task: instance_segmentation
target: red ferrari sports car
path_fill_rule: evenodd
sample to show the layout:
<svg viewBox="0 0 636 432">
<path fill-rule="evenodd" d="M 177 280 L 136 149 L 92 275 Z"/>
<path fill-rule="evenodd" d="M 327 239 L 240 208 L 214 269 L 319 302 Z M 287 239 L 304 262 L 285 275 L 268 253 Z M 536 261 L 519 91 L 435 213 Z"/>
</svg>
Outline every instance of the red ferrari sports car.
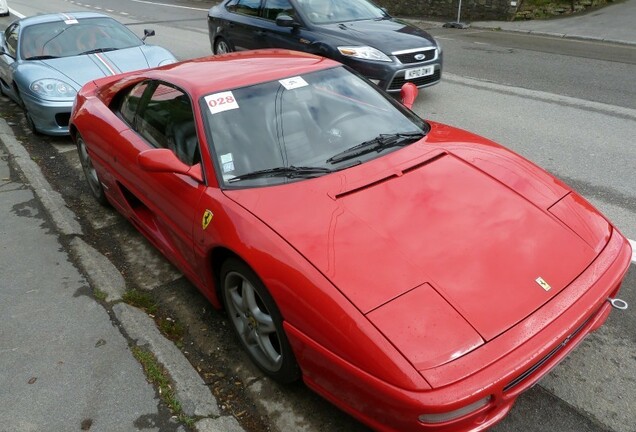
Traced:
<svg viewBox="0 0 636 432">
<path fill-rule="evenodd" d="M 409 110 L 418 90 L 405 85 L 402 104 L 338 62 L 310 55 L 279 50 L 225 54 L 97 80 L 85 85 L 77 96 L 70 127 L 92 193 L 99 202 L 112 205 L 126 217 L 192 281 L 216 307 L 224 307 L 239 339 L 253 361 L 269 376 L 284 383 L 299 379 L 330 401 L 378 431 L 480 431 L 502 419 L 520 393 L 532 386 L 607 318 L 612 305 L 626 307 L 616 296 L 632 256 L 628 240 L 582 197 L 542 169 L 492 141 L 440 123 L 423 120 Z"/>
</svg>

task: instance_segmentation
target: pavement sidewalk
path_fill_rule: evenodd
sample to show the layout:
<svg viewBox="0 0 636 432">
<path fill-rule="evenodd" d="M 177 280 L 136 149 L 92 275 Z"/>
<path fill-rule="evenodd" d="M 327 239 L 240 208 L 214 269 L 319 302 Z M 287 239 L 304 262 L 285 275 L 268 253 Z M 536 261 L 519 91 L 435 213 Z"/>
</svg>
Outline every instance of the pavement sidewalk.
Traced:
<svg viewBox="0 0 636 432">
<path fill-rule="evenodd" d="M 120 301 L 125 285 L 121 275 L 108 259 L 84 242 L 82 229 L 75 216 L 58 193 L 54 191 L 26 150 L 16 139 L 6 121 L 0 118 L 0 318 L 0 407 L 0 432 L 73 431 L 85 430 L 110 432 L 153 431 L 183 432 L 187 430 L 162 403 L 153 385 L 147 382 L 143 369 L 132 353 L 131 347 L 135 346 L 151 352 L 171 378 L 183 414 L 194 420 L 193 429 L 198 432 L 243 432 L 235 417 L 221 415 L 216 400 L 197 372 L 177 347 L 160 333 L 153 320 L 140 310 Z M 94 296 L 95 289 L 105 294 L 106 304 L 99 303 Z M 0 103 L 11 103 L 5 98 L 0 96 Z"/>
<path fill-rule="evenodd" d="M 177 430 L 178 425 L 170 420 L 170 413 L 160 410 L 154 388 L 146 381 L 143 371 L 129 351 L 127 341 L 112 323 L 107 311 L 91 297 L 88 283 L 71 262 L 59 235 L 51 224 L 44 208 L 28 184 L 22 182 L 16 172 L 10 170 L 8 161 L 10 156 L 0 147 L 0 314 L 2 321 L 0 328 L 0 413 L 0 431 L 87 430 L 112 431 L 132 431 L 144 427 L 154 430 Z"/>
<path fill-rule="evenodd" d="M 490 29 L 578 39 L 607 42 L 631 45 L 636 45 L 636 0 L 628 0 L 623 2 L 610 5 L 603 8 L 567 17 L 545 20 L 513 21 L 479 21 L 469 22 L 471 28 Z M 440 27 L 444 22 L 426 22 Z M 460 32 L 466 30 L 456 30 Z"/>
</svg>

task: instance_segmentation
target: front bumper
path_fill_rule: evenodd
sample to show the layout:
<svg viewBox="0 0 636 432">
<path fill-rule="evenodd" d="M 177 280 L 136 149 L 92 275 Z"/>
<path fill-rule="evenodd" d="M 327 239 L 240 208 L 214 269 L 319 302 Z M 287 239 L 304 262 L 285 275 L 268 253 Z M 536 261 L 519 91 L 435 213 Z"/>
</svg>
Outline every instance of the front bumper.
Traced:
<svg viewBox="0 0 636 432">
<path fill-rule="evenodd" d="M 69 131 L 69 121 L 73 103 L 73 99 L 55 101 L 43 100 L 22 92 L 21 95 L 22 100 L 38 132 L 49 135 L 68 135 Z"/>
<path fill-rule="evenodd" d="M 419 372 L 433 388 L 432 390 L 402 389 L 369 375 L 320 346 L 291 326 L 286 325 L 287 332 L 308 385 L 340 408 L 379 431 L 405 431 L 472 432 L 483 431 L 500 421 L 510 409 L 519 395 L 534 385 L 564 358 L 590 333 L 602 325 L 609 315 L 611 307 L 606 298 L 616 296 L 629 265 L 631 257 L 628 241 L 615 229 L 608 243 L 591 265 L 574 281 L 548 304 L 503 334 L 482 347 L 450 363 Z M 420 415 L 452 412 L 487 397 L 491 397 L 488 404 L 475 411 L 453 420 L 435 424 L 422 423 L 418 419 Z"/>
<path fill-rule="evenodd" d="M 402 86 L 407 82 L 412 82 L 419 88 L 431 86 L 440 82 L 442 73 L 442 67 L 443 61 L 442 54 L 438 49 L 435 57 L 430 60 L 420 62 L 406 63 L 401 62 L 395 55 L 391 55 L 392 62 L 386 62 L 372 61 L 343 56 L 337 60 L 345 64 L 364 76 L 374 82 L 382 89 L 391 93 L 400 91 Z M 434 66 L 434 74 L 409 80 L 405 78 L 406 70 L 426 66 Z"/>
</svg>

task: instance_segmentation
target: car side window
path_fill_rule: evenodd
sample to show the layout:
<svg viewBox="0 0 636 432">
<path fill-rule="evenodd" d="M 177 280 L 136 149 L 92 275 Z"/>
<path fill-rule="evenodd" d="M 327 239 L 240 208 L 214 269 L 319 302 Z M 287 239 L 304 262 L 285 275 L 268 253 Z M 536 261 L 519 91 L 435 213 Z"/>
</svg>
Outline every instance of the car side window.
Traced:
<svg viewBox="0 0 636 432">
<path fill-rule="evenodd" d="M 121 116 L 129 125 L 134 126 L 135 122 L 135 116 L 139 107 L 141 99 L 149 84 L 148 82 L 142 82 L 133 87 L 131 91 L 123 97 L 119 110 Z"/>
<path fill-rule="evenodd" d="M 260 7 L 261 0 L 238 0 L 230 3 L 227 7 L 227 9 L 233 12 L 245 15 L 258 16 Z"/>
<path fill-rule="evenodd" d="M 280 14 L 287 15 L 293 18 L 296 18 L 295 10 L 294 9 L 288 0 L 266 0 L 265 5 L 263 11 L 263 18 L 270 20 L 275 20 Z"/>
<path fill-rule="evenodd" d="M 147 102 L 141 109 L 136 122 L 136 131 L 153 146 L 159 148 L 167 148 L 173 151 L 181 161 L 188 165 L 194 165 L 200 161 L 199 144 L 197 136 L 192 105 L 189 97 L 181 90 L 165 84 L 159 83 L 153 91 Z"/>
<path fill-rule="evenodd" d="M 15 58 L 16 57 L 18 41 L 18 32 L 19 28 L 17 22 L 8 27 L 5 31 L 5 37 L 7 52 L 10 55 Z"/>
</svg>

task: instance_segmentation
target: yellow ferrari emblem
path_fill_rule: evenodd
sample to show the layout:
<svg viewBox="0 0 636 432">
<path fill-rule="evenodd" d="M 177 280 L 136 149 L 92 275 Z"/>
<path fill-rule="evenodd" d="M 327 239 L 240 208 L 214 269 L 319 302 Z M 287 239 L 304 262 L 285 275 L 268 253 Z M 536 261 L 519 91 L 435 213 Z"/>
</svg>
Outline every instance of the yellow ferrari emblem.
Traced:
<svg viewBox="0 0 636 432">
<path fill-rule="evenodd" d="M 552 288 L 551 287 L 541 276 L 534 280 L 546 291 L 548 291 Z"/>
<path fill-rule="evenodd" d="M 202 218 L 202 227 L 204 231 L 207 228 L 211 221 L 213 217 L 213 213 L 209 210 L 205 210 L 205 211 Z"/>
</svg>

